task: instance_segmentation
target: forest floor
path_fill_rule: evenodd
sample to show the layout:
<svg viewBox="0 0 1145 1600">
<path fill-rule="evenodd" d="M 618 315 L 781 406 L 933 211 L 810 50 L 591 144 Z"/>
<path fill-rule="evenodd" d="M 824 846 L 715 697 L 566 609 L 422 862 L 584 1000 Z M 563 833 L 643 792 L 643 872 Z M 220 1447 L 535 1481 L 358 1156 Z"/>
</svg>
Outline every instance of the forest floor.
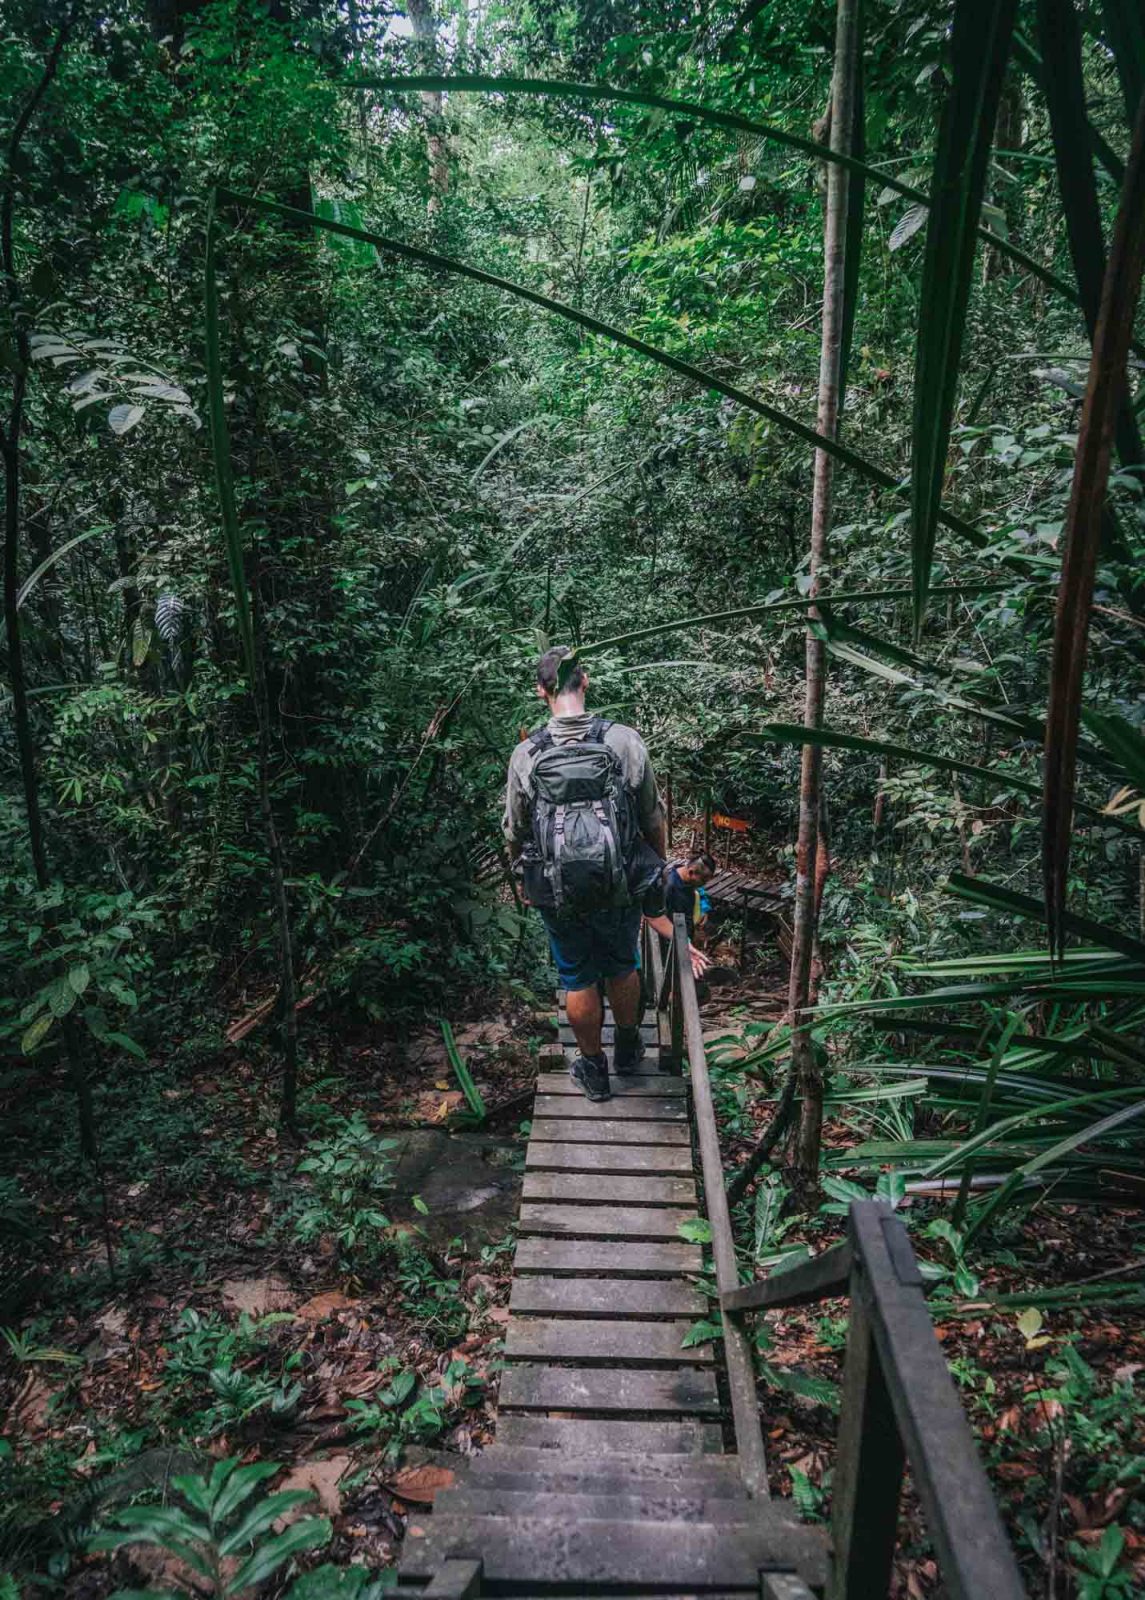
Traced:
<svg viewBox="0 0 1145 1600">
<path fill-rule="evenodd" d="M 279 1486 L 312 1488 L 335 1530 L 322 1559 L 382 1569 L 393 1561 L 409 1514 L 423 1514 L 466 1456 L 491 1440 L 528 1099 L 546 1029 L 528 1004 L 499 1001 L 489 1015 L 456 1024 L 457 1045 L 490 1109 L 483 1127 L 446 1130 L 466 1113 L 439 1029 L 427 1028 L 400 1042 L 369 1024 L 328 1031 L 309 1023 L 312 1070 L 302 1109 L 309 1136 L 300 1150 L 279 1136 L 265 1063 L 255 1048 L 189 1077 L 175 1070 L 111 1085 L 103 1098 L 107 1228 L 98 1191 L 76 1195 L 72 1168 L 18 1137 L 19 1126 L 45 1126 L 29 1104 L 15 1107 L 17 1168 L 39 1205 L 23 1312 L 0 1368 L 0 1569 L 55 1571 L 55 1593 L 69 1600 L 100 1600 L 126 1581 L 160 1587 L 179 1571 L 163 1552 L 138 1545 L 111 1558 L 83 1554 L 88 1534 L 138 1494 L 229 1455 L 281 1463 Z M 1096 1284 L 1141 1268 L 1140 1215 L 1047 1204 L 1002 1230 L 937 1291 L 936 1322 L 1034 1593 L 1091 1600 L 1128 1594 L 1100 1577 L 1114 1532 L 1145 1584 L 1145 1396 L 1145 1314 L 1122 1306 L 998 1306 L 986 1297 L 1046 1292 L 1068 1279 Z M 826 1515 L 848 1307 L 837 1300 L 775 1318 L 761 1334 L 761 1398 L 775 1494 L 793 1495 L 805 1517 Z M 715 942 L 726 977 L 704 1002 L 709 1039 L 742 1039 L 745 1024 L 766 1024 L 782 1009 L 783 963 L 765 941 L 736 974 L 737 941 Z M 728 1171 L 741 1164 L 769 1110 L 765 1082 L 736 1074 L 735 1048 L 713 1052 Z M 936 1595 L 939 1581 L 917 1503 L 907 1495 L 896 1596 Z M 814 1216 L 781 1219 L 782 1245 L 821 1248 L 840 1236 L 845 1203 L 830 1199 Z M 920 1253 L 951 1268 L 950 1250 L 924 1227 L 945 1209 L 908 1196 L 903 1205 Z M 853 1117 L 828 1124 L 828 1158 L 856 1140 Z M 741 1217 L 751 1255 L 751 1203 Z"/>
</svg>

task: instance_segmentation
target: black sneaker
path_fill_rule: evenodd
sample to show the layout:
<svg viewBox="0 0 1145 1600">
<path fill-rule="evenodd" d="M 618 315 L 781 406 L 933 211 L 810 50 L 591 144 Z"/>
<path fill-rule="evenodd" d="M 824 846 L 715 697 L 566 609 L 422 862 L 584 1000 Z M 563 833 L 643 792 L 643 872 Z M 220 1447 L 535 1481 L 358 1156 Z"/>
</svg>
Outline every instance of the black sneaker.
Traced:
<svg viewBox="0 0 1145 1600">
<path fill-rule="evenodd" d="M 593 1057 L 578 1055 L 573 1061 L 569 1069 L 570 1076 L 583 1090 L 587 1098 L 592 1101 L 604 1101 L 610 1098 L 609 1076 L 605 1055 Z"/>
<path fill-rule="evenodd" d="M 621 1038 L 622 1032 L 627 1034 L 629 1030 L 617 1029 L 614 1057 L 614 1069 L 618 1075 L 624 1076 L 634 1074 L 645 1057 L 645 1046 L 638 1027 L 631 1029 L 631 1037 Z"/>
</svg>

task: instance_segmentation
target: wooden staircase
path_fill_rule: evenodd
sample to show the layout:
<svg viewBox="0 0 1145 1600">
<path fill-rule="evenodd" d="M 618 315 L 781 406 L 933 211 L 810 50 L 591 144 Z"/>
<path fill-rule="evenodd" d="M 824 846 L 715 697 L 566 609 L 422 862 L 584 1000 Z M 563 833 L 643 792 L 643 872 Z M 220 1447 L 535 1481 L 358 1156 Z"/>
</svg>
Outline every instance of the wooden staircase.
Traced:
<svg viewBox="0 0 1145 1600">
<path fill-rule="evenodd" d="M 794 1600 L 823 1587 L 828 1569 L 824 1530 L 800 1525 L 788 1506 L 750 1498 L 736 1455 L 726 1449 L 718 1343 L 687 1344 L 689 1329 L 712 1310 L 697 1281 L 703 1269 L 701 1246 L 680 1236 L 680 1225 L 699 1216 L 686 1082 L 678 1072 L 662 1072 L 655 1014 L 643 1026 L 647 1057 L 635 1075 L 612 1079 L 612 1100 L 590 1103 L 564 1070 L 540 1073 L 526 1164 L 495 1444 L 477 1458 L 459 1487 L 439 1493 L 432 1517 L 410 1527 L 404 1551 L 401 1594 L 760 1596 L 762 1574 L 785 1578 L 784 1587 L 763 1591 Z M 561 1038 L 569 1061 L 576 1054 L 562 1005 Z M 614 1028 L 606 1012 L 605 1047 L 611 1061 Z"/>
<path fill-rule="evenodd" d="M 541 1071 L 528 1150 L 495 1443 L 472 1462 L 458 1487 L 439 1493 L 432 1517 L 410 1522 L 395 1600 L 470 1600 L 479 1596 L 739 1600 L 885 1600 L 890 1593 L 905 1467 L 909 1462 L 950 1600 L 1024 1600 L 1021 1579 L 927 1308 L 924 1282 L 902 1221 L 881 1203 L 852 1203 L 846 1240 L 800 1265 L 756 1283 L 740 1283 L 684 918 L 677 916 L 667 963 L 656 935 L 645 935 L 646 1061 L 630 1078 L 613 1075 L 610 1101 L 588 1102 L 563 1071 Z M 789 1502 L 770 1500 L 748 1323 L 755 1316 L 846 1294 L 851 1307 L 832 1495 L 832 1530 L 799 1524 Z M 679 1233 L 699 1213 L 696 1170 L 702 1175 L 715 1289 L 704 1275 L 702 1248 Z M 686 1343 L 697 1318 L 717 1322 L 723 1337 L 713 1343 Z M 569 1059 L 575 1051 L 562 1007 L 560 1042 Z"/>
</svg>

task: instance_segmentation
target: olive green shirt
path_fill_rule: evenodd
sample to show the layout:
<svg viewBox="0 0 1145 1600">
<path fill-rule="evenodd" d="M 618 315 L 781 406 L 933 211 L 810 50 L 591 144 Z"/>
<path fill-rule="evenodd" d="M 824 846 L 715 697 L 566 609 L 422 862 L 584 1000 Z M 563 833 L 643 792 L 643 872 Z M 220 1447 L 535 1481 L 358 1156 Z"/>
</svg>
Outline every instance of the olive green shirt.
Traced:
<svg viewBox="0 0 1145 1600">
<path fill-rule="evenodd" d="M 646 746 L 634 729 L 615 722 L 604 733 L 604 742 L 619 758 L 626 782 L 635 796 L 640 827 L 646 833 L 655 826 L 661 816 L 661 804 L 655 776 Z M 534 753 L 527 740 L 517 743 L 509 762 L 503 829 L 510 844 L 520 845 L 531 833 L 533 793 L 531 775 Z M 592 713 L 552 716 L 546 726 L 556 742 L 570 742 L 584 737 L 593 719 Z"/>
</svg>

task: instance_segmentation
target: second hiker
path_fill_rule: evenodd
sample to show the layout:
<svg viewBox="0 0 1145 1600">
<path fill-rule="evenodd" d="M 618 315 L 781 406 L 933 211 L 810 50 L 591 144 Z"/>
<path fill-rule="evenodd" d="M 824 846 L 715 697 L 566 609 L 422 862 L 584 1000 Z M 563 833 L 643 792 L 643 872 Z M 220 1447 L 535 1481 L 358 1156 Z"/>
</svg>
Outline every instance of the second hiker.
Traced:
<svg viewBox="0 0 1145 1600">
<path fill-rule="evenodd" d="M 614 1068 L 620 1075 L 635 1071 L 644 1053 L 639 1026 L 642 1006 L 638 954 L 642 913 L 659 909 L 654 902 L 662 881 L 666 843 L 664 815 L 645 742 L 632 728 L 590 715 L 584 707 L 589 673 L 568 649 L 558 646 L 542 655 L 536 667 L 537 694 L 549 707 L 549 721 L 516 746 L 509 763 L 504 826 L 510 854 L 521 877 L 524 899 L 538 909 L 546 926 L 579 1052 L 569 1071 L 591 1100 L 609 1099 L 609 1074 L 602 1043 L 603 1008 L 600 985 L 607 990 L 616 1026 Z"/>
</svg>

